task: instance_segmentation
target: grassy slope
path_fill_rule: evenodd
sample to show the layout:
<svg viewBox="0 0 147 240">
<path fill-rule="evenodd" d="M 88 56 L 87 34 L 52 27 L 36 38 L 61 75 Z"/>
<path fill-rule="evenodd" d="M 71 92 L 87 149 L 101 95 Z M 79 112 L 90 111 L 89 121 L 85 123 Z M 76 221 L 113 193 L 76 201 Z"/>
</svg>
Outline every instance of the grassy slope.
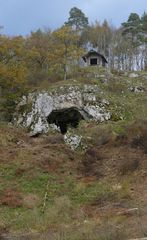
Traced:
<svg viewBox="0 0 147 240">
<path fill-rule="evenodd" d="M 2 124 L 0 126 L 0 229 L 1 233 L 10 232 L 10 233 L 21 232 L 54 232 L 54 239 L 60 239 L 58 235 L 66 234 L 67 239 L 85 239 L 85 235 L 91 235 L 93 239 L 113 239 L 123 239 L 147 235 L 146 192 L 147 175 L 146 177 L 147 161 L 147 92 L 139 93 L 133 93 L 128 90 L 130 86 L 142 86 L 147 89 L 147 79 L 144 77 L 147 73 L 142 73 L 139 78 L 131 79 L 127 77 L 114 75 L 109 77 L 107 83 L 103 81 L 103 77 L 98 80 L 82 79 L 70 82 L 76 84 L 91 83 L 98 84 L 103 91 L 103 96 L 111 102 L 108 107 L 113 114 L 113 120 L 99 125 L 91 122 L 87 123 L 81 122 L 79 128 L 74 131 L 83 135 L 83 143 L 86 149 L 80 149 L 74 152 L 65 145 L 61 134 L 53 133 L 37 138 L 29 138 L 28 134 L 22 129 L 18 129 Z M 139 208 L 131 213 L 126 211 L 131 208 Z M 60 83 L 55 86 L 65 84 L 65 82 Z M 40 237 L 37 238 L 42 240 L 44 236 Z"/>
</svg>

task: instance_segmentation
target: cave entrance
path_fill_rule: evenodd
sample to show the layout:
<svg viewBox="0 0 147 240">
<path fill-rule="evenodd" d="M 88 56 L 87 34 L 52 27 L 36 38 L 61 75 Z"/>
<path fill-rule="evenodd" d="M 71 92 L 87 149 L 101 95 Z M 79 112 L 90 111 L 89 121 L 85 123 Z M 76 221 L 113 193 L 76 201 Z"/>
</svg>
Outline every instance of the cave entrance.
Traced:
<svg viewBox="0 0 147 240">
<path fill-rule="evenodd" d="M 49 124 L 54 124 L 59 127 L 62 134 L 65 134 L 67 131 L 69 126 L 70 127 L 77 128 L 80 121 L 80 120 L 84 119 L 83 115 L 81 114 L 80 109 L 79 111 L 76 107 L 72 107 L 70 108 L 66 108 L 58 110 L 53 110 L 48 117 L 47 120 Z"/>
</svg>

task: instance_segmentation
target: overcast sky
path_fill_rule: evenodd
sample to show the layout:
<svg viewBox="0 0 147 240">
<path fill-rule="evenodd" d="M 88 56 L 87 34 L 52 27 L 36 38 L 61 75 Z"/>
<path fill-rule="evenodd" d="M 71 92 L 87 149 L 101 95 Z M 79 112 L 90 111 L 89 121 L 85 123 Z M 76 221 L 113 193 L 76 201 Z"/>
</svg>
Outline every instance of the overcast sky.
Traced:
<svg viewBox="0 0 147 240">
<path fill-rule="evenodd" d="M 73 7 L 77 7 L 81 9 L 85 14 L 88 18 L 90 23 L 94 22 L 95 20 L 102 21 L 106 19 L 114 25 L 119 27 L 122 22 L 126 21 L 128 17 L 131 12 L 135 12 L 141 15 L 145 10 L 147 13 L 147 0 L 0 0 L 0 25 L 5 28 L 1 32 L 10 35 L 28 35 L 31 30 L 36 30 L 39 28 L 44 28 L 44 27 L 52 29 L 52 30 L 61 26 L 67 21 L 69 14 L 70 9 Z"/>
</svg>

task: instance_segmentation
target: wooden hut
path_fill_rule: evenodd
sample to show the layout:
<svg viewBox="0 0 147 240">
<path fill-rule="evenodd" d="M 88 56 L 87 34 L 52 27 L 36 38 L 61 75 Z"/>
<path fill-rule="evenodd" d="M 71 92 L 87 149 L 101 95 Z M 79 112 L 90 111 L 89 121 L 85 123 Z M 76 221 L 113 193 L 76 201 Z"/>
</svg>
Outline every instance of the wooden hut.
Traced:
<svg viewBox="0 0 147 240">
<path fill-rule="evenodd" d="M 108 62 L 107 61 L 105 57 L 101 54 L 94 50 L 91 50 L 81 58 L 84 60 L 86 66 L 101 66 L 105 67 Z"/>
</svg>

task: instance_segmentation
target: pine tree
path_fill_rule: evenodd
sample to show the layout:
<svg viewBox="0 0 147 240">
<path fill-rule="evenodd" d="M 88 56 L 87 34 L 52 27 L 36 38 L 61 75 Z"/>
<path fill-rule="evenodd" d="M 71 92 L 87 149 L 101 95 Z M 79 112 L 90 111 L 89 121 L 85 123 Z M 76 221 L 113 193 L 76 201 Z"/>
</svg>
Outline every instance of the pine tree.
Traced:
<svg viewBox="0 0 147 240">
<path fill-rule="evenodd" d="M 76 7 L 72 7 L 69 13 L 69 15 L 70 15 L 67 22 L 64 23 L 68 25 L 69 25 L 73 27 L 74 27 L 75 30 L 81 30 L 87 27 L 88 27 L 88 19 L 82 11 Z"/>
<path fill-rule="evenodd" d="M 141 28 L 143 35 L 144 39 L 143 37 L 143 42 L 144 40 L 147 44 L 147 14 L 145 11 L 141 18 Z"/>
<path fill-rule="evenodd" d="M 141 20 L 138 14 L 136 13 L 131 13 L 127 21 L 127 22 L 122 23 L 122 34 L 132 41 L 132 44 L 135 46 L 137 46 L 141 44 Z"/>
</svg>

